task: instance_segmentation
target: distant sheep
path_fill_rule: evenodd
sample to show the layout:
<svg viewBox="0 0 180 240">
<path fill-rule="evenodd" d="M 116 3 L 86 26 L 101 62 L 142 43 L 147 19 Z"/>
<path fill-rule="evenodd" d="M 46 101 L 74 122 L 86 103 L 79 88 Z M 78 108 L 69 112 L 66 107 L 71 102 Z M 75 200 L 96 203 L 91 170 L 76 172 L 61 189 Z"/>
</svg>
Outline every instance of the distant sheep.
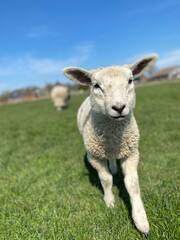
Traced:
<svg viewBox="0 0 180 240">
<path fill-rule="evenodd" d="M 104 200 L 108 208 L 109 207 L 114 207 L 115 200 L 112 191 L 113 180 L 112 175 L 117 173 L 117 165 L 116 160 L 120 160 L 124 176 L 124 180 L 126 188 L 129 194 L 132 207 L 132 217 L 137 228 L 141 232 L 147 237 L 149 230 L 149 225 L 141 197 L 137 169 L 139 158 L 138 144 L 139 142 L 139 130 L 133 113 L 133 109 L 135 106 L 135 92 L 133 79 L 141 74 L 149 66 L 153 64 L 157 58 L 157 55 L 149 55 L 130 65 L 116 66 L 111 66 L 90 71 L 74 67 L 65 68 L 63 72 L 70 79 L 83 85 L 90 85 L 90 96 L 86 98 L 79 109 L 77 118 L 79 130 L 82 135 L 87 152 L 88 159 L 92 166 L 97 170 L 104 192 Z"/>
<path fill-rule="evenodd" d="M 56 107 L 58 111 L 60 111 L 65 108 L 67 107 L 67 101 L 70 97 L 69 88 L 65 86 L 59 85 L 57 85 L 53 87 L 51 91 L 51 98 L 53 102 L 55 107 Z"/>
</svg>

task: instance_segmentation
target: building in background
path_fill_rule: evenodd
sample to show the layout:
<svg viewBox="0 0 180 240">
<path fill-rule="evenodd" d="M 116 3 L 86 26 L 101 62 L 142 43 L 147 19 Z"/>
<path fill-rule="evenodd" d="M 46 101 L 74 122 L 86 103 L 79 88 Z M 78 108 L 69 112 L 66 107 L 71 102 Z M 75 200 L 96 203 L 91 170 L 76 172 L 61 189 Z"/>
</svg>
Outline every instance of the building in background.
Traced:
<svg viewBox="0 0 180 240">
<path fill-rule="evenodd" d="M 161 70 L 155 73 L 150 79 L 150 80 L 154 80 L 169 79 L 176 79 L 180 78 L 180 66 L 175 66 L 173 67 L 169 67 Z"/>
</svg>

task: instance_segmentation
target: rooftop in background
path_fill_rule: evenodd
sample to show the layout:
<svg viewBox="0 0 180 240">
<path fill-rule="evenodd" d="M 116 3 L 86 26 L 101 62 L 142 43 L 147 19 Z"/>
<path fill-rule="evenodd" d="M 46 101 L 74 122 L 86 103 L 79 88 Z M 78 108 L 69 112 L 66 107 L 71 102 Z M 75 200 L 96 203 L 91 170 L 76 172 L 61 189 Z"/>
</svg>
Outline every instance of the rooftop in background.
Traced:
<svg viewBox="0 0 180 240">
<path fill-rule="evenodd" d="M 180 78 L 180 66 L 173 66 L 175 67 L 171 67 L 165 68 L 155 73 L 151 78 L 152 79 L 162 79 L 166 78 L 170 79 L 175 78 Z"/>
</svg>

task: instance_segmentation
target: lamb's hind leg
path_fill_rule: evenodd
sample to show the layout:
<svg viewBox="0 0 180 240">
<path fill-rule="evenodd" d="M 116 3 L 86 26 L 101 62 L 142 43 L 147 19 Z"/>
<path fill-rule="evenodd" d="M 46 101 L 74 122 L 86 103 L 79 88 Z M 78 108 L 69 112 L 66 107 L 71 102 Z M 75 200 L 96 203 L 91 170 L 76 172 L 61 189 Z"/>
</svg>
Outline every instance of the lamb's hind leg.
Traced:
<svg viewBox="0 0 180 240">
<path fill-rule="evenodd" d="M 128 158 L 122 162 L 122 168 L 124 175 L 124 180 L 126 188 L 129 194 L 132 207 L 132 217 L 137 228 L 140 232 L 144 233 L 145 236 L 147 236 L 149 231 L 149 224 L 147 219 L 146 212 L 145 212 L 142 200 L 141 200 L 139 183 L 137 171 L 137 167 L 139 158 L 139 155 L 138 150 L 137 152 L 133 154 Z"/>
<path fill-rule="evenodd" d="M 113 179 L 111 173 L 109 171 L 107 161 L 103 160 L 95 159 L 95 158 L 88 155 L 88 159 L 92 166 L 97 170 L 101 183 L 102 186 L 104 191 L 104 200 L 108 208 L 109 207 L 114 207 L 114 202 L 115 202 L 113 193 L 112 192 Z"/>
</svg>

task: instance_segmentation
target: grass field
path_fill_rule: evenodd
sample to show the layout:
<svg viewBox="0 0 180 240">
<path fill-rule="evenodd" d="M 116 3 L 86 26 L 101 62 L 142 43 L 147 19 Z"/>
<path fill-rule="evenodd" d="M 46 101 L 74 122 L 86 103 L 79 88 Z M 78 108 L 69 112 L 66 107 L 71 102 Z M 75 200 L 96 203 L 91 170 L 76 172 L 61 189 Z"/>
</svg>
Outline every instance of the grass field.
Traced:
<svg viewBox="0 0 180 240">
<path fill-rule="evenodd" d="M 121 173 L 115 177 L 113 189 L 116 200 L 115 209 L 107 209 L 104 203 L 99 181 L 95 172 L 89 167 L 84 159 L 85 152 L 82 140 L 76 126 L 76 112 L 85 95 L 71 97 L 69 108 L 63 112 L 56 112 L 49 100 L 5 106 L 0 106 L 0 240 L 6 239 L 11 240 L 19 239 L 32 240 L 36 239 L 85 240 L 135 240 L 143 238 L 135 228 L 131 220 L 129 199 L 123 185 Z M 137 104 L 135 112 L 141 135 L 140 148 L 141 159 L 139 165 L 139 171 L 141 190 L 151 228 L 151 234 L 149 239 L 158 240 L 170 239 L 174 240 L 179 239 L 178 230 L 179 217 L 178 212 L 178 193 L 180 145 L 180 83 L 176 82 L 145 87 L 137 89 Z"/>
</svg>

